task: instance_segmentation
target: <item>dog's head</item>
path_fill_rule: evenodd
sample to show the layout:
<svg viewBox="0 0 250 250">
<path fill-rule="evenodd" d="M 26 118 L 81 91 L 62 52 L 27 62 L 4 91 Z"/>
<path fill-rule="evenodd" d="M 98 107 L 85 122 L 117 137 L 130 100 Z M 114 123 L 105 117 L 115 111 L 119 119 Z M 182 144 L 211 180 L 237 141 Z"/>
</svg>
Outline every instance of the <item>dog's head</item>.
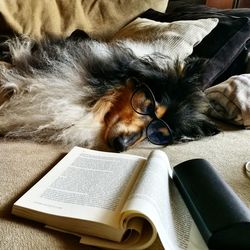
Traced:
<svg viewBox="0 0 250 250">
<path fill-rule="evenodd" d="M 147 137 L 152 143 L 166 145 L 175 142 L 186 140 L 193 140 L 199 138 L 216 134 L 218 131 L 214 124 L 206 115 L 208 103 L 201 89 L 199 78 L 200 73 L 198 69 L 203 61 L 196 59 L 189 59 L 183 64 L 178 63 L 164 68 L 158 66 L 151 57 L 134 61 L 129 66 L 127 73 L 127 78 L 122 86 L 112 91 L 110 90 L 109 94 L 99 100 L 98 104 L 106 107 L 103 114 L 105 126 L 103 136 L 106 143 L 115 151 L 123 151 L 145 139 Z M 160 121 L 158 124 L 155 120 Z"/>
</svg>

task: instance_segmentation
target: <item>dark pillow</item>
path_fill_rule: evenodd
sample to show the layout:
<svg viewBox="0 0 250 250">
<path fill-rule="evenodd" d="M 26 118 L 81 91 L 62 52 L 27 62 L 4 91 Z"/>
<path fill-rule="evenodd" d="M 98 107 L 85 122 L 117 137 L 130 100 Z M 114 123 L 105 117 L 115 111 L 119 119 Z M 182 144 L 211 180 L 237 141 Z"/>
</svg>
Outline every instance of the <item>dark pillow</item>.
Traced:
<svg viewBox="0 0 250 250">
<path fill-rule="evenodd" d="M 142 17 L 164 22 L 170 22 L 180 20 L 189 20 L 214 17 L 219 19 L 219 23 L 213 31 L 208 36 L 204 38 L 200 44 L 195 47 L 192 56 L 206 58 L 207 62 L 204 67 L 203 71 L 202 80 L 203 87 L 204 89 L 225 80 L 232 75 L 244 73 L 246 66 L 245 60 L 247 56 L 247 50 L 246 46 L 247 42 L 250 38 L 250 9 L 222 10 L 201 5 L 183 5 L 182 3 L 181 7 L 172 8 L 170 12 L 162 13 L 153 10 L 149 10 L 142 15 Z"/>
</svg>

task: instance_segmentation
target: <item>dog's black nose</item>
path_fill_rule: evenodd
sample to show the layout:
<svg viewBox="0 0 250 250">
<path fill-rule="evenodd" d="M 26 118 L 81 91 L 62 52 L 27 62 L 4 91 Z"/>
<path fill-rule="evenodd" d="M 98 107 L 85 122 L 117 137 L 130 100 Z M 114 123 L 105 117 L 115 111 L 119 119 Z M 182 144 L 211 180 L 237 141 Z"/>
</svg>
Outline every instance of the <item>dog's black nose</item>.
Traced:
<svg viewBox="0 0 250 250">
<path fill-rule="evenodd" d="M 141 136 L 141 132 L 136 132 L 128 135 L 121 135 L 113 139 L 113 140 L 111 144 L 112 148 L 117 152 L 121 152 L 127 150 L 128 147 L 133 145 Z"/>
<path fill-rule="evenodd" d="M 127 145 L 125 143 L 124 136 L 118 136 L 120 137 L 116 137 L 113 141 L 112 145 L 115 151 L 117 152 L 121 152 L 126 150 L 127 149 Z"/>
</svg>

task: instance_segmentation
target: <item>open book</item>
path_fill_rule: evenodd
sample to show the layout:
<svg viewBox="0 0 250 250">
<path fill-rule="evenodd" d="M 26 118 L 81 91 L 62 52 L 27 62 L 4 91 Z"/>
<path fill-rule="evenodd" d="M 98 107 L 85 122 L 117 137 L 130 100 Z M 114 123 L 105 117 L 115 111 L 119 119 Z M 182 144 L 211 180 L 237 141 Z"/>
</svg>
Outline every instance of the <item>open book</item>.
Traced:
<svg viewBox="0 0 250 250">
<path fill-rule="evenodd" d="M 17 201 L 13 205 L 12 213 L 18 216 L 44 223 L 51 228 L 81 236 L 80 243 L 113 249 L 144 249 L 150 246 L 155 240 L 158 234 L 164 248 L 169 250 L 182 249 L 207 249 L 200 235 L 193 225 L 184 203 L 172 182 L 170 165 L 166 154 L 159 150 L 153 151 L 148 158 L 126 154 L 107 153 L 75 147 L 37 183 Z M 189 240 L 191 233 L 195 235 L 193 243 Z"/>
</svg>

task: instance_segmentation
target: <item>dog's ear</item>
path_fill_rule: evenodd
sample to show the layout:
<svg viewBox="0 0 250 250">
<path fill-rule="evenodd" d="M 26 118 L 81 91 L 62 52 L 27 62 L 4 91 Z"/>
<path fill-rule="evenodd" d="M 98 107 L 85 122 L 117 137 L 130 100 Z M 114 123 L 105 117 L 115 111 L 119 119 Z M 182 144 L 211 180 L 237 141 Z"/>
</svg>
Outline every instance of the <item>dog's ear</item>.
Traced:
<svg viewBox="0 0 250 250">
<path fill-rule="evenodd" d="M 165 74 L 165 72 L 159 68 L 159 66 L 154 59 L 153 56 L 147 56 L 145 57 L 136 59 L 131 62 L 130 63 L 128 67 L 128 75 L 129 75 L 135 78 L 140 81 L 147 82 L 145 83 L 152 81 L 156 81 L 159 79 L 163 78 Z M 159 57 L 158 60 L 160 60 Z"/>
<path fill-rule="evenodd" d="M 203 58 L 193 57 L 187 57 L 184 62 L 183 73 L 185 73 L 186 77 L 191 76 L 198 73 L 199 74 L 201 74 L 204 70 L 205 65 L 206 67 L 207 59 Z"/>
<path fill-rule="evenodd" d="M 181 140 L 194 140 L 206 136 L 210 136 L 219 133 L 219 131 L 216 126 L 209 118 L 207 115 L 208 106 L 209 106 L 208 102 L 201 88 L 199 78 L 200 73 L 197 73 L 197 67 L 199 67 L 199 60 L 190 61 L 184 67 L 180 73 L 179 81 L 171 88 L 168 88 L 169 99 L 168 105 L 168 109 L 166 113 L 163 118 L 169 125 L 173 132 L 175 138 L 174 139 L 178 141 Z M 203 60 L 200 62 L 204 62 Z"/>
<path fill-rule="evenodd" d="M 201 89 L 203 89 L 203 86 L 206 84 L 202 82 L 202 75 L 205 69 L 207 63 L 207 59 L 201 58 L 191 57 L 189 57 L 185 59 L 183 67 L 182 66 L 181 71 L 179 74 L 184 78 L 186 83 L 190 84 L 195 85 Z"/>
</svg>

